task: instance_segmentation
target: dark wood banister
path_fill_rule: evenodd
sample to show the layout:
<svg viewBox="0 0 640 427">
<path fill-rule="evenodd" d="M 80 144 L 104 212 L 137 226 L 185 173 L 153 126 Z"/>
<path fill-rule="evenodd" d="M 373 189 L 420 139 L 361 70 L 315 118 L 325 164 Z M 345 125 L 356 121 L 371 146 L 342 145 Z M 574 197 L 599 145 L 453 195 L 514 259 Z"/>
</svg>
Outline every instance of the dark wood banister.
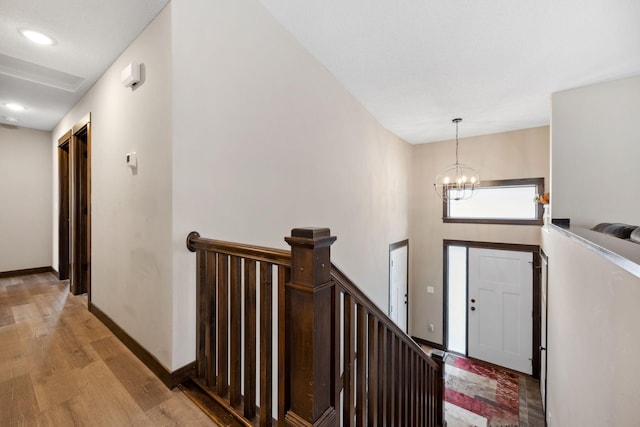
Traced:
<svg viewBox="0 0 640 427">
<path fill-rule="evenodd" d="M 291 254 L 290 250 L 277 249 L 253 245 L 243 244 L 205 238 L 202 238 L 198 232 L 193 231 L 187 237 L 187 248 L 192 252 L 199 250 L 205 250 L 224 254 L 232 256 L 244 257 L 266 262 L 287 267 L 291 267 Z"/>
<path fill-rule="evenodd" d="M 347 293 L 353 296 L 358 303 L 365 307 L 368 312 L 373 314 L 377 317 L 378 321 L 384 324 L 386 328 L 390 330 L 406 344 L 411 348 L 433 367 L 438 368 L 437 363 L 430 357 L 423 350 L 407 333 L 403 331 L 365 294 L 337 267 L 332 262 L 331 267 L 331 275 L 333 280 Z"/>
<path fill-rule="evenodd" d="M 215 351 L 215 345 L 207 350 L 203 346 L 215 339 L 215 329 L 209 330 L 208 321 L 215 325 L 216 310 L 207 308 L 203 303 L 211 298 L 215 301 L 215 289 L 212 295 L 204 286 L 216 285 L 218 279 L 222 278 L 226 282 L 230 273 L 232 283 L 234 275 L 225 267 L 220 270 L 216 268 L 216 258 L 225 259 L 223 266 L 230 260 L 229 268 L 233 267 L 234 257 L 237 262 L 236 269 L 240 268 L 240 258 L 253 267 L 244 271 L 249 274 L 257 261 L 263 263 L 268 269 L 270 265 L 282 267 L 278 275 L 279 330 L 278 335 L 279 371 L 279 390 L 291 389 L 284 394 L 280 394 L 278 400 L 278 425 L 321 427 L 340 424 L 336 412 L 340 405 L 337 398 L 344 387 L 344 378 L 336 377 L 329 389 L 325 388 L 330 384 L 321 385 L 329 372 L 339 375 L 336 370 L 339 365 L 338 356 L 340 343 L 339 334 L 323 335 L 330 332 L 326 328 L 330 321 L 335 329 L 339 316 L 336 311 L 339 305 L 337 298 L 341 291 L 344 295 L 346 305 L 348 295 L 349 306 L 358 307 L 358 323 L 366 322 L 366 317 L 376 319 L 381 331 L 386 330 L 406 347 L 403 364 L 406 370 L 409 366 L 418 369 L 417 375 L 426 375 L 426 368 L 421 370 L 416 360 L 423 360 L 440 379 L 429 377 L 432 382 L 426 387 L 435 399 L 432 403 L 429 414 L 420 411 L 427 410 L 426 406 L 418 408 L 417 405 L 428 405 L 426 400 L 420 402 L 410 395 L 403 396 L 414 400 L 406 405 L 412 405 L 406 421 L 419 419 L 430 425 L 439 426 L 444 425 L 444 416 L 443 405 L 444 399 L 443 352 L 435 350 L 431 357 L 424 352 L 420 346 L 403 331 L 364 293 L 338 268 L 330 262 L 329 247 L 336 237 L 330 237 L 329 229 L 292 229 L 292 237 L 284 239 L 293 247 L 291 251 L 203 238 L 196 232 L 191 232 L 186 239 L 188 249 L 193 252 L 198 252 L 198 306 L 200 311 L 198 323 L 198 359 L 203 355 L 203 361 L 199 361 L 199 380 L 203 380 L 206 365 L 209 370 L 207 377 L 211 376 L 210 385 L 215 382 L 215 358 L 212 366 L 209 362 L 209 354 Z M 232 403 L 228 410 L 238 419 L 244 422 L 237 406 Z M 313 373 L 307 370 L 297 357 L 303 350 L 305 363 L 311 362 Z M 269 411 L 260 416 L 258 425 L 271 425 L 271 417 L 265 417 Z M 228 391 L 223 391 L 220 397 L 216 396 L 214 390 L 206 392 L 222 403 Z M 271 366 L 270 357 L 265 361 L 260 360 L 264 370 Z M 298 399 L 302 396 L 312 396 L 312 406 L 305 400 Z M 272 324 L 268 318 L 261 319 L 261 327 Z M 299 315 L 310 312 L 315 313 L 303 321 Z M 331 348 L 331 354 L 322 355 L 321 348 Z M 288 373 L 283 376 L 283 372 L 297 372 L 295 382 Z M 412 381 L 410 387 L 417 392 L 418 384 Z M 267 282 L 260 285 L 271 286 L 270 273 Z M 207 266 L 211 260 L 213 269 L 210 273 Z M 255 412 L 250 412 L 249 419 L 255 418 Z M 350 385 L 349 393 L 353 393 L 354 385 Z M 312 389 L 307 390 L 309 384 L 315 384 Z M 290 365 L 294 359 L 299 361 L 294 365 Z M 406 411 L 410 407 L 401 403 Z M 344 417 L 354 417 L 352 412 Z M 330 265 L 330 271 L 326 270 L 325 265 Z M 358 390 L 365 390 L 362 386 L 358 386 Z M 395 395 L 395 399 L 401 399 L 400 395 Z M 255 277 L 248 283 L 255 283 Z M 236 272 L 236 280 L 241 280 Z M 225 289 L 225 299 L 229 290 Z M 378 331 L 378 326 L 374 326 L 374 331 Z M 351 322 L 355 321 L 355 311 L 353 317 Z M 212 338 L 205 338 L 205 327 L 207 336 Z M 255 315 L 250 322 L 255 322 Z M 206 355 L 207 363 L 203 363 Z M 309 301 L 310 296 L 315 302 Z M 270 393 L 270 387 L 265 391 Z M 261 269 L 260 277 L 264 274 Z M 361 310 L 364 317 L 360 317 Z M 226 378 L 226 371 L 222 378 Z M 271 310 L 269 302 L 269 314 Z"/>
<path fill-rule="evenodd" d="M 291 266 L 291 251 L 246 244 L 203 238 L 196 232 L 191 232 L 187 238 L 187 246 L 192 253 L 199 249 L 213 251 L 233 256 L 247 257 L 258 260 L 289 267 Z M 432 366 L 437 368 L 437 365 L 406 332 L 402 331 L 387 315 L 333 263 L 331 263 L 331 275 L 333 280 L 347 293 L 353 296 L 357 302 L 366 308 L 368 312 L 373 314 L 390 330 L 414 350 Z"/>
</svg>

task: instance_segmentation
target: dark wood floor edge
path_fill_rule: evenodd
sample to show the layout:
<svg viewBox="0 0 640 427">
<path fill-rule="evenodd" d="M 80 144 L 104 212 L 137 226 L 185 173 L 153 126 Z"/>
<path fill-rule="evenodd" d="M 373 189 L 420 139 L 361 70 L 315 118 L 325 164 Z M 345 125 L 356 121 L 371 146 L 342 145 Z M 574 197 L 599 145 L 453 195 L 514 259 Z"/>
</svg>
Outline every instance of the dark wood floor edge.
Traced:
<svg viewBox="0 0 640 427">
<path fill-rule="evenodd" d="M 418 343 L 421 344 L 434 348 L 439 350 L 446 351 L 446 349 L 444 345 L 432 342 L 415 336 L 411 336 L 412 339 Z"/>
<path fill-rule="evenodd" d="M 147 350 L 128 334 L 107 315 L 94 304 L 89 301 L 89 311 L 99 320 L 140 360 L 170 389 L 174 388 L 195 372 L 196 362 L 192 362 L 174 371 L 170 371 L 161 363 Z"/>
<path fill-rule="evenodd" d="M 41 267 L 25 269 L 15 270 L 10 271 L 0 272 L 0 278 L 5 278 L 21 276 L 27 275 L 47 273 L 51 272 L 57 275 L 57 271 L 50 266 L 45 267 Z"/>
</svg>

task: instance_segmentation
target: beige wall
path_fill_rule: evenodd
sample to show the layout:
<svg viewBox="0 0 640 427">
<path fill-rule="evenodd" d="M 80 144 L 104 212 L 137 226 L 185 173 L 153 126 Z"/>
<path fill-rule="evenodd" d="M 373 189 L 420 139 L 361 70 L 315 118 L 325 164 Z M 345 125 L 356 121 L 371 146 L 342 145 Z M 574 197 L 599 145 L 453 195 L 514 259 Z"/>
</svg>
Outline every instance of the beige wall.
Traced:
<svg viewBox="0 0 640 427">
<path fill-rule="evenodd" d="M 408 214 L 412 147 L 382 128 L 370 114 L 256 1 L 193 0 L 173 3 L 174 99 L 173 201 L 174 303 L 177 317 L 174 323 L 175 359 L 186 362 L 194 357 L 195 256 L 185 250 L 185 237 L 193 229 L 208 237 L 286 248 L 283 238 L 296 226 L 327 226 L 338 239 L 332 247 L 333 260 L 386 311 L 388 303 L 388 244 L 408 238 Z"/>
<path fill-rule="evenodd" d="M 382 128 L 362 106 L 255 1 L 200 1 L 173 3 L 158 16 L 53 131 L 53 150 L 56 154 L 57 138 L 87 113 L 92 112 L 92 301 L 171 371 L 195 359 L 195 256 L 185 249 L 185 236 L 194 229 L 210 237 L 285 248 L 284 238 L 293 226 L 328 226 L 339 239 L 333 247 L 334 260 L 385 310 L 387 306 L 388 244 L 407 238 L 412 147 Z M 120 86 L 119 74 L 131 60 L 144 64 L 145 83 L 133 91 Z M 135 175 L 123 165 L 126 152 L 137 151 L 139 168 Z M 57 224 L 57 169 L 54 184 L 54 215 Z"/>
<path fill-rule="evenodd" d="M 168 368 L 172 368 L 172 329 L 171 197 L 171 22 L 169 5 L 124 52 L 53 131 L 53 153 L 57 159 L 57 139 L 90 111 L 92 115 L 92 237 L 92 302 L 105 313 Z M 120 73 L 132 60 L 144 65 L 144 82 L 134 90 L 123 87 L 120 81 Z M 124 165 L 125 154 L 132 151 L 138 152 L 138 168 L 135 174 Z M 57 167 L 54 173 L 54 220 L 57 225 Z M 57 265 L 57 226 L 54 230 L 54 265 Z"/>
<path fill-rule="evenodd" d="M 637 303 L 640 299 L 640 279 L 621 269 L 557 231 L 543 232 L 543 249 L 549 257 L 549 293 L 548 376 L 549 426 L 588 425 L 640 425 L 638 405 L 640 369 L 637 362 L 640 351 L 640 335 L 637 330 L 640 319 Z M 632 185 L 640 179 L 640 169 L 636 161 L 640 156 L 640 76 L 555 93 L 552 98 L 552 216 L 571 218 L 571 224 L 590 227 L 599 222 L 626 222 L 640 225 L 640 199 L 616 182 Z"/>
<path fill-rule="evenodd" d="M 51 136 L 49 132 L 4 125 L 0 126 L 0 272 L 51 266 L 52 242 L 52 224 L 50 212 L 51 200 L 51 188 L 52 158 L 49 144 Z"/>
<path fill-rule="evenodd" d="M 548 325 L 548 418 L 550 426 L 640 426 L 640 410 L 637 405 L 640 394 L 640 366 L 637 361 L 640 350 L 640 312 L 637 305 L 640 300 L 640 278 L 634 276 L 557 231 L 542 232 L 544 250 L 549 259 Z"/>
<path fill-rule="evenodd" d="M 640 226 L 640 198 L 634 188 L 640 180 L 640 100 L 640 76 L 623 79 L 556 93 L 552 97 L 552 177 L 552 216 L 558 218 L 570 218 L 572 225 L 591 227 L 600 222 L 625 222 Z"/>
<path fill-rule="evenodd" d="M 442 169 L 455 161 L 455 140 L 413 146 L 413 182 L 411 220 L 412 227 L 410 246 L 411 261 L 410 272 L 410 334 L 435 343 L 443 343 L 443 239 L 539 245 L 539 226 L 456 224 L 443 224 L 442 219 L 442 202 L 433 189 L 433 180 Z M 545 177 L 545 185 L 549 179 L 549 126 L 518 131 L 460 139 L 460 162 L 469 164 L 479 172 L 481 180 L 490 180 Z M 435 288 L 435 294 L 427 294 L 426 289 L 428 285 Z M 433 333 L 427 329 L 430 323 L 435 327 Z"/>
</svg>

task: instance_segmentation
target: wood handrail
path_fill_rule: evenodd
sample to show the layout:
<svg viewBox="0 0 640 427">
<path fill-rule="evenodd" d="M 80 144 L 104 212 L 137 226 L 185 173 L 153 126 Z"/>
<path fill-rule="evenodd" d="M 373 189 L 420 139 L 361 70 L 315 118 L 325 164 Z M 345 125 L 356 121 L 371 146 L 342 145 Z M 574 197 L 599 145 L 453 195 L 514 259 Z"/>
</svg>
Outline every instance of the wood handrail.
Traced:
<svg viewBox="0 0 640 427">
<path fill-rule="evenodd" d="M 291 253 L 289 250 L 277 249 L 253 245 L 243 244 L 206 238 L 202 238 L 198 232 L 193 231 L 187 237 L 187 248 L 192 252 L 199 250 L 205 250 L 224 254 L 234 256 L 250 258 L 254 260 L 268 262 L 273 264 L 287 267 L 291 267 Z"/>
<path fill-rule="evenodd" d="M 291 251 L 203 238 L 195 230 L 186 237 L 187 248 L 196 254 L 196 304 L 198 312 L 196 338 L 196 384 L 212 393 L 240 421 L 263 427 L 273 426 L 272 377 L 277 371 L 278 397 L 276 409 L 278 426 L 317 427 L 369 425 L 414 425 L 443 426 L 444 366 L 443 356 L 436 351 L 430 356 L 336 266 L 330 261 L 330 246 L 335 240 L 328 228 L 298 228 L 285 239 L 291 246 Z M 273 345 L 277 341 L 278 370 L 273 370 Z M 272 330 L 272 318 L 277 312 L 278 332 Z M 260 351 L 255 351 L 259 333 Z"/>
<path fill-rule="evenodd" d="M 344 291 L 352 296 L 358 304 L 362 305 L 370 313 L 374 314 L 378 321 L 384 324 L 386 328 L 392 331 L 395 335 L 416 352 L 434 368 L 438 368 L 437 364 L 429 356 L 408 334 L 403 331 L 365 294 L 337 267 L 332 262 L 331 267 L 331 274 L 332 278 Z"/>
</svg>

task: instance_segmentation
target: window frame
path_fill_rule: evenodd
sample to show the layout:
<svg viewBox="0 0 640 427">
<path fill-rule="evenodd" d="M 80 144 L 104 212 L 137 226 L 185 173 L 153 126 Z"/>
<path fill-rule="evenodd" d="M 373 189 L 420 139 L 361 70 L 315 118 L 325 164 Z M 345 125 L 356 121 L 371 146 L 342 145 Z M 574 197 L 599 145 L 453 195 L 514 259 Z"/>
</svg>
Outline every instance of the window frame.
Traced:
<svg viewBox="0 0 640 427">
<path fill-rule="evenodd" d="M 444 223 L 491 224 L 520 225 L 543 225 L 543 208 L 541 203 L 536 203 L 536 219 L 518 219 L 496 218 L 454 218 L 449 216 L 449 207 L 448 200 L 443 200 L 443 214 L 442 219 Z M 542 195 L 544 192 L 544 178 L 525 178 L 523 179 L 515 179 L 497 180 L 481 181 L 480 185 L 480 189 L 490 187 L 510 187 L 527 186 L 536 185 L 536 194 Z"/>
</svg>

